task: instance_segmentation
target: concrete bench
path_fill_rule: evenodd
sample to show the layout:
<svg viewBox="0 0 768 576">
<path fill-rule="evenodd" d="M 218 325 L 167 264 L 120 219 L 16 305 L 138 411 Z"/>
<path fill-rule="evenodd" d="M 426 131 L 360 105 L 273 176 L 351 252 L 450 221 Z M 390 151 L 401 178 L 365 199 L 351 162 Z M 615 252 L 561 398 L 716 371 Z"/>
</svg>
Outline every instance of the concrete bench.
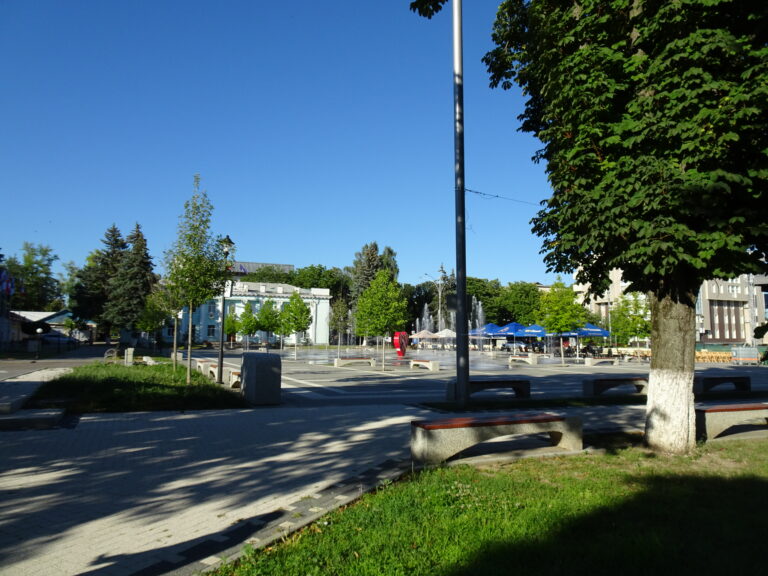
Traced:
<svg viewBox="0 0 768 576">
<path fill-rule="evenodd" d="M 218 363 L 209 363 L 205 370 L 205 374 L 210 378 L 215 381 L 217 380 L 218 372 Z"/>
<path fill-rule="evenodd" d="M 349 364 L 356 363 L 368 363 L 372 367 L 376 367 L 376 360 L 373 358 L 360 357 L 356 358 L 334 358 L 334 367 L 340 367 L 345 366 Z"/>
<path fill-rule="evenodd" d="M 696 419 L 696 434 L 698 439 L 712 440 L 729 428 L 738 424 L 742 424 L 758 418 L 764 418 L 768 425 L 768 404 L 762 403 L 755 403 L 751 404 L 732 404 L 695 407 Z"/>
<path fill-rule="evenodd" d="M 529 354 L 527 355 L 510 355 L 508 361 L 509 367 L 512 367 L 515 362 L 522 362 L 527 363 L 531 365 L 539 365 L 539 359 L 544 355 L 536 354 Z"/>
<path fill-rule="evenodd" d="M 483 390 L 492 389 L 512 388 L 515 393 L 515 397 L 520 398 L 530 398 L 531 394 L 531 386 L 529 380 L 498 379 L 500 380 L 470 380 L 469 385 L 469 395 Z"/>
<path fill-rule="evenodd" d="M 584 357 L 585 366 L 595 366 L 601 364 L 605 364 L 607 363 L 613 365 L 618 365 L 618 359 L 614 358 L 610 358 L 602 357 L 604 358 L 594 357 Z"/>
<path fill-rule="evenodd" d="M 713 388 L 722 384 L 733 384 L 735 390 L 746 392 L 751 392 L 751 378 L 748 376 L 718 376 L 716 377 L 703 377 L 694 379 L 693 388 L 694 394 L 701 394 L 709 392 Z"/>
<path fill-rule="evenodd" d="M 412 369 L 419 366 L 424 367 L 431 371 L 440 371 L 440 366 L 439 361 L 433 360 L 412 359 L 410 362 L 410 369 Z"/>
<path fill-rule="evenodd" d="M 648 381 L 647 377 L 625 377 L 623 378 L 612 378 L 592 379 L 584 380 L 582 386 L 584 396 L 596 396 L 601 394 L 607 390 L 616 387 L 624 385 L 633 385 L 638 393 L 647 395 L 647 391 Z"/>
<path fill-rule="evenodd" d="M 224 379 L 229 383 L 230 388 L 241 388 L 241 371 L 229 368 L 225 368 L 225 370 L 228 374 L 227 378 Z"/>
<path fill-rule="evenodd" d="M 208 365 L 211 364 L 211 360 L 202 359 L 195 359 L 195 364 L 196 370 L 205 375 L 208 375 Z"/>
<path fill-rule="evenodd" d="M 516 414 L 493 417 L 463 417 L 435 420 L 412 421 L 410 445 L 413 460 L 430 464 L 440 463 L 468 448 L 487 440 L 507 435 L 548 433 L 552 444 L 568 451 L 579 451 L 583 449 L 582 430 L 582 423 L 579 418 L 567 417 L 544 413 L 537 414 Z"/>
</svg>

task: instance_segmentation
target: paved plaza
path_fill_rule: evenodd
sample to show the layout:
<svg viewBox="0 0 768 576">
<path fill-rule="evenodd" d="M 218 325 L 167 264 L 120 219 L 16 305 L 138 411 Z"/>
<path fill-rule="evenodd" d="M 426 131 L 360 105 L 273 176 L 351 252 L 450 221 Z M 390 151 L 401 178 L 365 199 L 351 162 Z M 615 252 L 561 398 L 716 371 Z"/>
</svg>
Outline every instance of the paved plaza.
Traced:
<svg viewBox="0 0 768 576">
<path fill-rule="evenodd" d="M 409 368 L 407 364 L 389 365 L 385 371 L 362 364 L 335 369 L 327 363 L 334 350 L 292 360 L 291 350 L 283 356 L 282 405 L 238 410 L 104 414 L 90 414 L 68 420 L 55 430 L 0 431 L 0 573 L 19 575 L 126 574 L 194 574 L 236 553 L 246 541 L 261 546 L 351 500 L 380 483 L 410 470 L 410 420 L 434 414 L 424 403 L 444 400 L 446 387 L 453 375 L 452 353 L 435 353 L 444 369 L 438 372 Z M 585 367 L 552 365 L 508 367 L 505 358 L 472 354 L 472 376 L 500 376 L 531 379 L 533 397 L 579 396 L 584 377 L 648 374 L 648 364 Z M 602 406 L 552 411 L 582 416 L 586 431 L 609 429 L 642 430 L 644 406 Z M 706 366 L 707 373 L 734 370 L 751 375 L 754 389 L 768 390 L 768 369 L 756 367 Z M 40 376 L 41 372 L 18 374 L 0 362 L 0 391 Z M 54 369 L 53 364 L 39 364 L 35 368 Z M 239 366 L 239 358 L 232 356 L 227 362 Z"/>
</svg>

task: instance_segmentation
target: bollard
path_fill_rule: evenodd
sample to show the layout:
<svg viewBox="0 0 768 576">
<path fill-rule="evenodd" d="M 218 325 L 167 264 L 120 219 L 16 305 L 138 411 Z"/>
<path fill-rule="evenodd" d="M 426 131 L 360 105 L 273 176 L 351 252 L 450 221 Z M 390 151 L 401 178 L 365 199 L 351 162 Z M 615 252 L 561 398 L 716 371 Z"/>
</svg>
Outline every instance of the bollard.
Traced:
<svg viewBox="0 0 768 576">
<path fill-rule="evenodd" d="M 276 354 L 267 354 L 256 352 L 245 352 L 242 357 L 241 372 L 241 392 L 247 401 L 253 405 L 281 404 L 281 357 Z"/>
</svg>

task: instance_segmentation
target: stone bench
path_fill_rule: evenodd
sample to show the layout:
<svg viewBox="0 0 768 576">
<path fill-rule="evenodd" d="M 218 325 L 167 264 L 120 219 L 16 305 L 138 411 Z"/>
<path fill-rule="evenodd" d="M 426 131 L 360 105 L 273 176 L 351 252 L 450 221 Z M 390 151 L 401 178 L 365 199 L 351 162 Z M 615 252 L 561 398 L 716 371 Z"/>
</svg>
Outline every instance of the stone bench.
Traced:
<svg viewBox="0 0 768 576">
<path fill-rule="evenodd" d="M 240 370 L 236 370 L 231 368 L 225 368 L 225 371 L 228 375 L 228 377 L 224 379 L 229 383 L 229 387 L 236 389 L 241 387 L 241 374 Z"/>
<path fill-rule="evenodd" d="M 531 394 L 531 386 L 529 380 L 497 379 L 499 380 L 470 380 L 469 385 L 469 393 L 470 395 L 483 390 L 492 389 L 513 388 L 516 398 L 530 398 Z"/>
<path fill-rule="evenodd" d="M 414 369 L 414 368 L 419 366 L 424 367 L 431 371 L 440 371 L 440 366 L 439 361 L 433 360 L 412 359 L 410 362 L 410 369 Z"/>
<path fill-rule="evenodd" d="M 625 377 L 623 378 L 610 378 L 592 379 L 584 380 L 582 384 L 583 392 L 583 396 L 596 396 L 601 394 L 607 390 L 616 387 L 624 385 L 633 385 L 638 393 L 647 395 L 648 377 Z"/>
<path fill-rule="evenodd" d="M 768 425 L 768 404 L 760 403 L 751 404 L 732 404 L 695 407 L 696 419 L 696 433 L 697 439 L 703 439 L 712 440 L 729 428 L 738 424 L 742 424 L 758 418 L 764 418 Z"/>
<path fill-rule="evenodd" d="M 195 362 L 195 369 L 204 375 L 208 375 L 208 370 L 207 366 L 212 362 L 206 359 L 193 359 Z"/>
<path fill-rule="evenodd" d="M 412 421 L 410 445 L 413 460 L 430 464 L 438 464 L 468 448 L 484 441 L 503 436 L 518 434 L 535 434 L 547 432 L 553 445 L 568 451 L 579 451 L 583 449 L 582 430 L 582 423 L 579 418 L 567 417 L 544 413 L 537 414 L 516 414 L 492 417 L 463 417 L 435 420 Z"/>
<path fill-rule="evenodd" d="M 539 365 L 539 359 L 544 356 L 540 354 L 530 354 L 525 356 L 521 355 L 510 355 L 508 361 L 509 367 L 512 367 L 515 362 L 522 362 L 527 363 L 531 365 Z"/>
<path fill-rule="evenodd" d="M 359 357 L 355 358 L 334 358 L 334 367 L 340 367 L 345 366 L 349 364 L 356 363 L 368 363 L 372 367 L 376 367 L 376 361 L 374 358 Z"/>
<path fill-rule="evenodd" d="M 701 394 L 709 392 L 713 388 L 722 384 L 733 384 L 736 391 L 751 392 L 751 378 L 748 376 L 718 376 L 716 377 L 703 377 L 694 379 L 693 388 L 694 394 Z"/>
<path fill-rule="evenodd" d="M 618 359 L 614 358 L 610 358 L 602 357 L 604 358 L 594 357 L 585 357 L 584 360 L 585 366 L 595 366 L 599 364 L 603 364 L 607 363 L 613 365 L 618 365 Z"/>
</svg>

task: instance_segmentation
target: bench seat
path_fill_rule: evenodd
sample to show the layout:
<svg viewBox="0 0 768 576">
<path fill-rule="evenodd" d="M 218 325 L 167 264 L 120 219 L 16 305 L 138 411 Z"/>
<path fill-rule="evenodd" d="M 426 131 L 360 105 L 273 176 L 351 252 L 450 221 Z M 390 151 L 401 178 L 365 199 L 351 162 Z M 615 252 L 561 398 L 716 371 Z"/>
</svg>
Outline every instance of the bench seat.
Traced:
<svg viewBox="0 0 768 576">
<path fill-rule="evenodd" d="M 434 360 L 412 359 L 410 362 L 410 370 L 420 366 L 426 368 L 430 371 L 440 371 L 440 366 L 439 361 Z"/>
<path fill-rule="evenodd" d="M 605 378 L 584 380 L 582 384 L 583 392 L 583 396 L 597 396 L 609 389 L 624 385 L 633 385 L 638 393 L 647 395 L 648 377 L 626 377 L 624 378 Z"/>
<path fill-rule="evenodd" d="M 694 379 L 693 390 L 695 394 L 701 394 L 709 392 L 713 388 L 722 384 L 733 384 L 736 391 L 751 392 L 751 378 L 748 376 L 717 376 L 715 377 L 703 377 Z"/>
<path fill-rule="evenodd" d="M 488 389 L 498 389 L 511 388 L 514 390 L 516 398 L 531 398 L 531 385 L 529 380 L 501 379 L 494 380 L 470 380 L 469 385 L 469 395 Z"/>
<path fill-rule="evenodd" d="M 749 404 L 734 404 L 699 406 L 695 408 L 696 418 L 696 433 L 697 439 L 704 439 L 711 440 L 716 438 L 725 431 L 733 426 L 763 417 L 768 425 L 768 404 L 762 403 L 751 403 Z"/>
<path fill-rule="evenodd" d="M 376 367 L 376 361 L 374 358 L 366 357 L 359 357 L 355 358 L 334 358 L 334 367 L 341 367 L 349 364 L 356 363 L 368 363 L 372 367 Z"/>
<path fill-rule="evenodd" d="M 459 417 L 446 419 L 411 421 L 411 453 L 413 460 L 430 464 L 437 464 L 446 460 L 466 449 L 487 440 L 507 435 L 548 433 L 552 444 L 568 451 L 580 451 L 583 447 L 581 419 L 546 413 L 536 414 L 514 414 L 491 417 Z"/>
</svg>

